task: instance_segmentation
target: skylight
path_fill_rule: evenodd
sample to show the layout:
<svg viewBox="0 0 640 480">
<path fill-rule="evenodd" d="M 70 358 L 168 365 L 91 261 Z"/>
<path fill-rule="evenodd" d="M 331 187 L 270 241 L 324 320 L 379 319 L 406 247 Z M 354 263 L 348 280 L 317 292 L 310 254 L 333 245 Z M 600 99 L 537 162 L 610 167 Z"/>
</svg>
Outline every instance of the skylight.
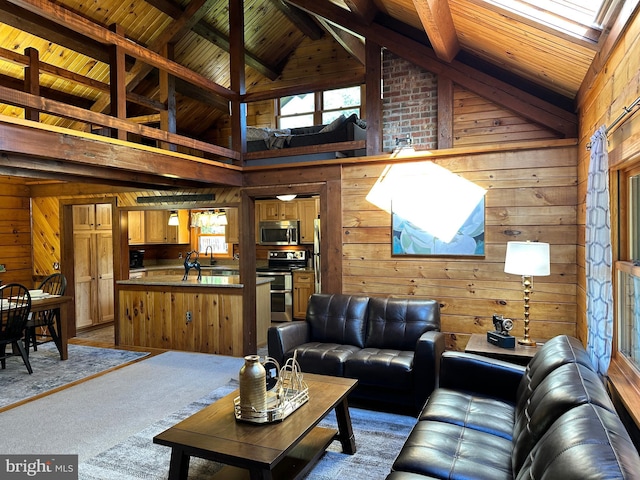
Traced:
<svg viewBox="0 0 640 480">
<path fill-rule="evenodd" d="M 559 31 L 578 36 L 590 38 L 596 42 L 598 35 L 614 10 L 620 0 L 485 0 L 486 2 L 518 14 Z"/>
</svg>

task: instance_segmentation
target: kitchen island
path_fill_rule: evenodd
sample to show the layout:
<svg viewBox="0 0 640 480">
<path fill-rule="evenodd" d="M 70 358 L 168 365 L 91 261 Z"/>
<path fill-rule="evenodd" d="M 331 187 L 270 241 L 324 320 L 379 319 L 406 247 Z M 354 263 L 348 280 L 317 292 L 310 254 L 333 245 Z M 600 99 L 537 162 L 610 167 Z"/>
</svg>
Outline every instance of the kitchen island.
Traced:
<svg viewBox="0 0 640 480">
<path fill-rule="evenodd" d="M 119 309 L 116 333 L 118 345 L 170 349 L 237 356 L 243 356 L 243 336 L 250 333 L 243 330 L 243 298 L 244 286 L 237 275 L 203 275 L 199 281 L 194 274 L 184 281 L 181 275 L 164 275 L 116 281 Z M 271 319 L 270 279 L 256 278 L 256 337 L 258 346 L 265 346 Z"/>
</svg>

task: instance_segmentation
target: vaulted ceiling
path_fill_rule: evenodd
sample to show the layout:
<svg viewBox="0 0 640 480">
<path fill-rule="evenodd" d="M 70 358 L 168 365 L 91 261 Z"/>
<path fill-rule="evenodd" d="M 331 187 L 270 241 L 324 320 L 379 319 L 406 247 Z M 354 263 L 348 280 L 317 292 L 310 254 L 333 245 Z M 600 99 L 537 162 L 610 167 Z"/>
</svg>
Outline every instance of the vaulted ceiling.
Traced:
<svg viewBox="0 0 640 480">
<path fill-rule="evenodd" d="M 592 65 L 606 44 L 609 31 L 615 32 L 617 14 L 628 12 L 637 6 L 638 1 L 617 2 L 603 29 L 588 28 L 579 34 L 565 30 L 561 31 L 505 8 L 494 0 L 244 0 L 244 33 L 247 95 L 276 85 L 290 57 L 303 42 L 316 41 L 329 34 L 357 60 L 364 62 L 361 45 L 365 37 L 373 36 L 380 45 L 402 53 L 404 39 L 408 50 L 418 44 L 433 51 L 431 63 L 439 68 L 458 65 L 472 67 L 572 113 L 581 89 L 592 73 Z M 116 24 L 128 39 L 154 52 L 171 57 L 178 64 L 223 87 L 231 87 L 229 43 L 230 27 L 228 0 L 20 0 L 0 0 L 0 86 L 23 89 L 24 63 L 14 54 L 24 54 L 30 46 L 38 51 L 42 72 L 39 79 L 42 96 L 102 112 L 109 113 L 109 47 L 94 35 L 74 28 L 76 18 L 87 20 L 104 29 Z M 228 112 L 228 101 L 188 82 L 178 79 L 176 85 L 178 100 L 178 132 L 197 138 L 203 135 L 211 125 Z M 160 96 L 157 71 L 127 55 L 128 117 L 140 117 L 140 122 L 163 105 Z M 0 102 L 0 115 L 23 116 L 23 109 Z M 73 126 L 73 121 L 58 117 L 44 116 L 41 121 L 61 126 Z M 565 0 L 550 0 L 559 4 Z"/>
</svg>

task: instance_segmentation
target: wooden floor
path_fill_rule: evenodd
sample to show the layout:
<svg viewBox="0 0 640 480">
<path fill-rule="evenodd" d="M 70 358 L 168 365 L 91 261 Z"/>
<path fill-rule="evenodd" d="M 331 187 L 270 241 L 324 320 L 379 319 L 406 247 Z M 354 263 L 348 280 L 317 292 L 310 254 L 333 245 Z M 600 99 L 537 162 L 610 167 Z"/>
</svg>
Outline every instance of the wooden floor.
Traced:
<svg viewBox="0 0 640 480">
<path fill-rule="evenodd" d="M 111 346 L 115 346 L 114 333 L 114 325 L 108 325 L 108 326 L 87 330 L 78 333 L 73 340 L 80 340 L 88 342 L 97 342 L 103 344 L 110 344 Z M 76 343 L 75 341 L 71 343 Z"/>
</svg>

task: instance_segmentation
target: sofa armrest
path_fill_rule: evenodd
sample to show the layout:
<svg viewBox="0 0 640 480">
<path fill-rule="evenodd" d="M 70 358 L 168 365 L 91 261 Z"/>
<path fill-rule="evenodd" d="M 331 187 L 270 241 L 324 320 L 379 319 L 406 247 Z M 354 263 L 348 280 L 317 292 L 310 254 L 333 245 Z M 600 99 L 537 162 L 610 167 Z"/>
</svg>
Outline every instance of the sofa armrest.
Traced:
<svg viewBox="0 0 640 480">
<path fill-rule="evenodd" d="M 508 362 L 474 354 L 454 351 L 447 351 L 441 356 L 439 383 L 440 387 L 453 389 L 500 399 L 515 403 L 518 386 L 524 374 L 526 367 Z"/>
<path fill-rule="evenodd" d="M 288 322 L 277 326 L 271 326 L 268 330 L 268 355 L 273 358 L 282 366 L 285 360 L 285 353 L 295 347 L 309 341 L 309 325 L 305 320 Z"/>
<path fill-rule="evenodd" d="M 427 398 L 438 385 L 438 378 L 440 370 L 440 365 L 441 357 L 445 350 L 445 336 L 442 332 L 436 331 L 429 331 L 422 334 L 418 340 L 415 351 L 414 360 L 414 384 L 416 404 L 416 408 L 422 408 Z"/>
</svg>

